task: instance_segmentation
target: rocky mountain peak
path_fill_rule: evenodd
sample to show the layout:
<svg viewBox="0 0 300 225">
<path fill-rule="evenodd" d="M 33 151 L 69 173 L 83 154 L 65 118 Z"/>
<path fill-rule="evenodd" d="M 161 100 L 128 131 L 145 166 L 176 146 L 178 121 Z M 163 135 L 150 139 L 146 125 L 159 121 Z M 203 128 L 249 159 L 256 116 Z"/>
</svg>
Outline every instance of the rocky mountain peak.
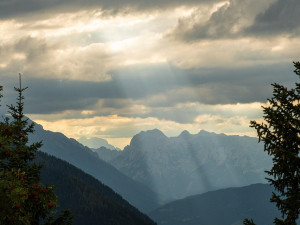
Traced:
<svg viewBox="0 0 300 225">
<path fill-rule="evenodd" d="M 183 130 L 185 131 L 182 131 L 180 135 L 177 137 L 181 138 L 184 138 L 185 139 L 190 137 L 191 135 L 187 130 Z"/>
</svg>

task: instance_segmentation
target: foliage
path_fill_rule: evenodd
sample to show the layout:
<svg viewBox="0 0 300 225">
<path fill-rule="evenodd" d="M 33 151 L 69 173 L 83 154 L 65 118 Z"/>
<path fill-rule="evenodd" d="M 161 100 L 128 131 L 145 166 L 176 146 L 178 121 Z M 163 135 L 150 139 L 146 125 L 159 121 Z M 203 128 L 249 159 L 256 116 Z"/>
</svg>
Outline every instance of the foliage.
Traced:
<svg viewBox="0 0 300 225">
<path fill-rule="evenodd" d="M 257 123 L 256 121 L 252 121 L 250 126 L 256 129 L 260 141 L 264 141 L 264 149 L 272 158 L 273 162 L 273 166 L 270 171 L 266 171 L 271 178 L 266 178 L 278 193 L 273 192 L 270 201 L 276 203 L 277 208 L 281 211 L 282 219 L 276 218 L 274 220 L 274 224 L 279 225 L 283 224 L 296 225 L 296 222 L 299 216 L 300 200 L 300 160 L 299 156 L 300 140 L 300 83 L 296 83 L 294 89 L 289 89 L 281 85 L 274 83 L 273 85 L 273 97 L 268 100 L 269 105 L 263 108 L 265 123 Z M 300 63 L 295 61 L 294 65 L 296 69 L 293 71 L 300 77 Z M 253 221 L 245 220 L 245 224 L 254 224 Z"/>
<path fill-rule="evenodd" d="M 243 221 L 244 225 L 255 225 L 252 219 L 251 220 L 247 219 L 246 219 Z"/>
<path fill-rule="evenodd" d="M 41 147 L 41 142 L 28 145 L 28 134 L 34 132 L 34 123 L 28 124 L 28 119 L 25 118 L 23 112 L 24 103 L 23 102 L 24 98 L 23 93 L 27 88 L 22 88 L 20 78 L 20 87 L 15 89 L 18 95 L 16 106 L 12 105 L 8 106 L 9 111 L 11 118 L 6 117 L 0 123 L 0 224 L 25 225 L 36 225 L 41 224 L 50 225 L 71 224 L 71 217 L 69 211 L 63 212 L 61 216 L 55 219 L 51 215 L 57 205 L 57 199 L 52 186 L 45 186 L 41 183 L 39 174 L 42 166 L 31 162 L 35 156 L 36 151 Z M 0 91 L 3 90 L 1 86 Z"/>
</svg>

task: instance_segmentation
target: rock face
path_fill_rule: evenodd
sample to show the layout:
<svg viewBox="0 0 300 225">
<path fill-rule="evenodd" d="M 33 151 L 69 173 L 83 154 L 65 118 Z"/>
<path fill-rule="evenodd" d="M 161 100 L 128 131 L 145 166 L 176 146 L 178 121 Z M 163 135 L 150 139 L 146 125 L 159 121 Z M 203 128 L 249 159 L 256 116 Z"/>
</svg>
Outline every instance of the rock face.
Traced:
<svg viewBox="0 0 300 225">
<path fill-rule="evenodd" d="M 259 144 L 256 138 L 236 136 L 229 136 L 201 131 L 197 134 L 193 135 L 184 130 L 178 137 L 167 138 L 161 131 L 156 129 L 149 131 L 139 133 L 133 137 L 129 146 L 125 147 L 121 155 L 109 162 L 129 177 L 148 186 L 153 190 L 170 199 L 182 198 L 191 195 L 228 187 L 241 186 L 261 182 L 266 182 L 264 170 L 271 168 L 271 160 L 263 150 L 263 146 Z"/>
</svg>

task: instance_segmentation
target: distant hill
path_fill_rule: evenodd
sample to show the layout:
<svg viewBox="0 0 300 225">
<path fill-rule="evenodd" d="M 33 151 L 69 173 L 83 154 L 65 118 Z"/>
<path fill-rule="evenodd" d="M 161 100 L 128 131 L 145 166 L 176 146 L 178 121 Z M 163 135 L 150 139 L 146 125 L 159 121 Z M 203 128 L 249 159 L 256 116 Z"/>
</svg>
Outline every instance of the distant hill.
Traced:
<svg viewBox="0 0 300 225">
<path fill-rule="evenodd" d="M 70 139 L 61 133 L 48 131 L 44 130 L 38 123 L 35 127 L 35 132 L 28 138 L 32 142 L 43 141 L 43 145 L 40 150 L 56 157 L 64 160 L 88 173 L 111 188 L 129 202 L 143 212 L 148 212 L 158 206 L 158 195 L 146 186 L 126 176 L 111 165 L 100 159 L 96 153 L 81 144 L 74 139 Z"/>
<path fill-rule="evenodd" d="M 177 199 L 196 194 L 228 187 L 234 187 L 243 186 L 255 183 L 265 182 L 265 175 L 264 170 L 269 169 L 272 163 L 270 157 L 263 150 L 263 145 L 259 144 L 256 138 L 237 136 L 228 136 L 224 134 L 218 134 L 201 131 L 197 134 L 193 135 L 184 130 L 178 137 L 167 137 L 160 131 L 156 129 L 137 134 L 132 139 L 130 145 L 125 148 L 118 157 L 109 162 L 128 176 L 146 185 L 153 190 L 170 199 Z"/>
<path fill-rule="evenodd" d="M 249 186 L 238 188 L 230 188 L 206 193 L 189 197 L 169 203 L 155 210 L 149 214 L 159 225 L 242 225 L 245 218 L 252 218 L 257 225 L 269 225 L 273 224 L 273 220 L 276 216 L 281 217 L 274 203 L 269 202 L 270 197 L 273 190 L 271 186 L 267 184 L 254 184 Z"/>
<path fill-rule="evenodd" d="M 150 218 L 139 211 L 111 189 L 94 178 L 68 163 L 42 152 L 37 152 L 36 157 L 36 162 L 42 162 L 44 165 L 41 171 L 42 182 L 45 184 L 51 184 L 55 186 L 55 191 L 59 198 L 60 209 L 65 209 L 70 208 L 74 217 L 74 225 L 144 225 L 153 225 L 155 224 Z"/>
</svg>

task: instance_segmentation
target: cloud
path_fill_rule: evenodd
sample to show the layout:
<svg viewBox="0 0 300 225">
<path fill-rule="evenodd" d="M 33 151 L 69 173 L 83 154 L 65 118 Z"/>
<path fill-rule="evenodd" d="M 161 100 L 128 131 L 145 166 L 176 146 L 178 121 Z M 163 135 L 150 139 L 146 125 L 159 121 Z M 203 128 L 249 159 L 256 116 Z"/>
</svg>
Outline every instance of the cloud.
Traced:
<svg viewBox="0 0 300 225">
<path fill-rule="evenodd" d="M 218 68 L 181 69 L 167 64 L 160 65 L 134 66 L 125 68 L 121 70 L 111 71 L 111 80 L 95 82 L 75 80 L 40 78 L 23 76 L 23 85 L 30 88 L 25 92 L 26 102 L 25 112 L 31 114 L 43 114 L 62 113 L 70 111 L 78 111 L 68 116 L 84 118 L 89 118 L 94 116 L 115 115 L 130 117 L 146 117 L 171 118 L 181 123 L 190 122 L 197 114 L 185 112 L 184 107 L 179 107 L 188 103 L 195 103 L 211 105 L 263 102 L 272 94 L 272 88 L 269 84 L 275 82 L 282 83 L 288 86 L 292 86 L 296 79 L 292 71 L 292 66 L 285 63 L 272 65 L 230 69 Z M 16 76 L 1 77 L 6 81 L 5 86 L 4 101 L 9 102 L 15 102 L 15 94 L 12 89 L 18 82 Z M 85 109 L 94 112 L 87 114 L 81 114 Z"/>
<path fill-rule="evenodd" d="M 0 38 L 0 84 L 5 87 L 2 105 L 15 102 L 16 93 L 12 90 L 18 83 L 18 72 L 23 73 L 23 86 L 29 86 L 25 93 L 25 111 L 32 119 L 40 121 L 46 128 L 66 133 L 69 137 L 94 136 L 105 138 L 119 146 L 124 146 L 132 136 L 142 130 L 159 128 L 171 136 L 175 136 L 185 129 L 196 134 L 200 129 L 228 133 L 252 134 L 248 127 L 250 119 L 261 117 L 261 106 L 272 93 L 271 83 L 276 82 L 292 87 L 297 78 L 293 73 L 292 61 L 298 60 L 299 54 L 297 47 L 300 43 L 298 21 L 299 3 L 295 0 L 266 0 L 262 1 L 248 0 L 186 0 L 121 0 L 71 0 L 46 0 L 10 1 L 0 0 L 0 33 L 6 34 Z"/>
<path fill-rule="evenodd" d="M 120 17 L 106 20 L 91 18 L 85 13 L 80 13 L 69 17 L 64 17 L 51 19 L 35 24 L 33 28 L 15 23 L 4 23 L 0 28 L 10 39 L 0 39 L 0 74 L 17 74 L 21 72 L 29 77 L 58 79 L 63 80 L 106 81 L 112 79 L 113 73 L 128 74 L 127 69 L 138 65 L 142 66 L 147 65 L 151 68 L 157 64 L 166 64 L 187 70 L 195 68 L 202 71 L 206 68 L 252 67 L 258 64 L 272 65 L 283 62 L 292 62 L 298 54 L 294 46 L 300 43 L 299 39 L 292 40 L 288 38 L 267 40 L 267 42 L 259 39 L 213 40 L 207 40 L 194 43 L 187 43 L 167 40 L 161 37 L 172 23 L 177 21 L 169 13 L 156 14 L 152 16 L 143 16 L 139 17 L 131 16 L 124 18 Z M 63 21 L 67 24 L 57 29 L 36 28 L 35 26 L 56 24 Z M 11 29 L 14 25 L 20 28 L 20 36 Z M 145 67 L 144 69 L 138 69 L 137 73 L 142 74 L 149 68 Z M 169 22 L 160 22 L 166 14 Z M 128 27 L 129 33 L 124 32 Z M 168 70 L 162 73 L 170 73 Z M 183 11 L 177 14 L 182 15 Z M 155 26 L 159 22 L 159 27 Z"/>
<path fill-rule="evenodd" d="M 109 80 L 111 77 L 105 72 L 110 69 L 110 60 L 111 54 L 108 53 L 107 47 L 100 43 L 91 44 L 85 47 L 76 47 L 70 46 L 62 41 L 50 41 L 43 38 L 38 38 L 27 36 L 17 40 L 0 44 L 0 57 L 1 61 L 0 68 L 4 74 L 10 73 L 9 74 L 21 72 L 31 77 L 37 77 L 65 79 L 86 80 Z"/>
<path fill-rule="evenodd" d="M 143 118 L 152 117 L 157 118 L 161 120 L 167 120 L 174 121 L 181 124 L 191 124 L 198 120 L 197 118 L 202 115 L 202 116 L 206 115 L 222 115 L 222 118 L 230 118 L 239 116 L 241 117 L 248 118 L 248 120 L 262 116 L 261 107 L 262 103 L 246 103 L 242 104 L 238 103 L 237 104 L 211 105 L 204 104 L 197 102 L 184 102 L 171 107 L 153 107 L 146 111 L 138 113 L 137 111 L 133 111 L 131 115 L 122 115 L 125 116 L 130 116 L 132 115 L 136 117 Z"/>
<path fill-rule="evenodd" d="M 151 1 L 145 0 L 104 0 L 100 1 L 94 0 L 54 0 L 46 0 L 42 1 L 36 0 L 28 0 L 25 2 L 21 0 L 10 1 L 0 0 L 0 18 L 8 19 L 11 18 L 30 18 L 43 17 L 59 13 L 69 13 L 76 12 L 82 10 L 89 10 L 91 11 L 96 10 L 103 11 L 107 14 L 125 13 L 137 11 L 141 11 L 158 10 L 182 6 L 190 6 L 197 5 L 205 3 L 210 3 L 218 0 L 188 0 L 184 1 L 184 3 L 180 0 L 155 0 Z"/>
<path fill-rule="evenodd" d="M 300 17 L 300 2 L 297 0 L 278 0 L 272 4 L 267 10 L 257 15 L 252 26 L 248 27 L 246 31 L 251 35 L 262 35 L 266 36 L 279 35 L 285 35 L 292 36 L 299 35 L 300 29 L 300 23 L 299 25 Z"/>
<path fill-rule="evenodd" d="M 241 37 L 244 35 L 244 29 L 252 24 L 252 22 L 258 13 L 264 11 L 269 4 L 275 0 L 259 1 L 259 2 L 252 0 L 231 0 L 212 5 L 208 9 L 199 8 L 193 12 L 190 16 L 179 19 L 179 20 L 176 26 L 167 36 L 176 38 L 188 42 L 192 42 L 197 40 L 216 39 L 229 39 Z"/>
<path fill-rule="evenodd" d="M 265 1 L 243 0 L 231 0 L 220 4 L 216 4 L 205 10 L 203 8 L 199 8 L 193 12 L 190 16 L 179 19 L 177 25 L 167 33 L 167 37 L 172 39 L 173 38 L 187 42 L 193 42 L 203 40 L 211 40 L 234 39 L 261 36 L 266 36 L 274 38 L 274 34 L 276 36 L 285 35 L 291 37 L 298 37 L 300 30 L 300 26 L 298 22 L 300 19 L 299 9 L 300 11 L 300 2 L 296 0 L 269 0 Z"/>
</svg>

